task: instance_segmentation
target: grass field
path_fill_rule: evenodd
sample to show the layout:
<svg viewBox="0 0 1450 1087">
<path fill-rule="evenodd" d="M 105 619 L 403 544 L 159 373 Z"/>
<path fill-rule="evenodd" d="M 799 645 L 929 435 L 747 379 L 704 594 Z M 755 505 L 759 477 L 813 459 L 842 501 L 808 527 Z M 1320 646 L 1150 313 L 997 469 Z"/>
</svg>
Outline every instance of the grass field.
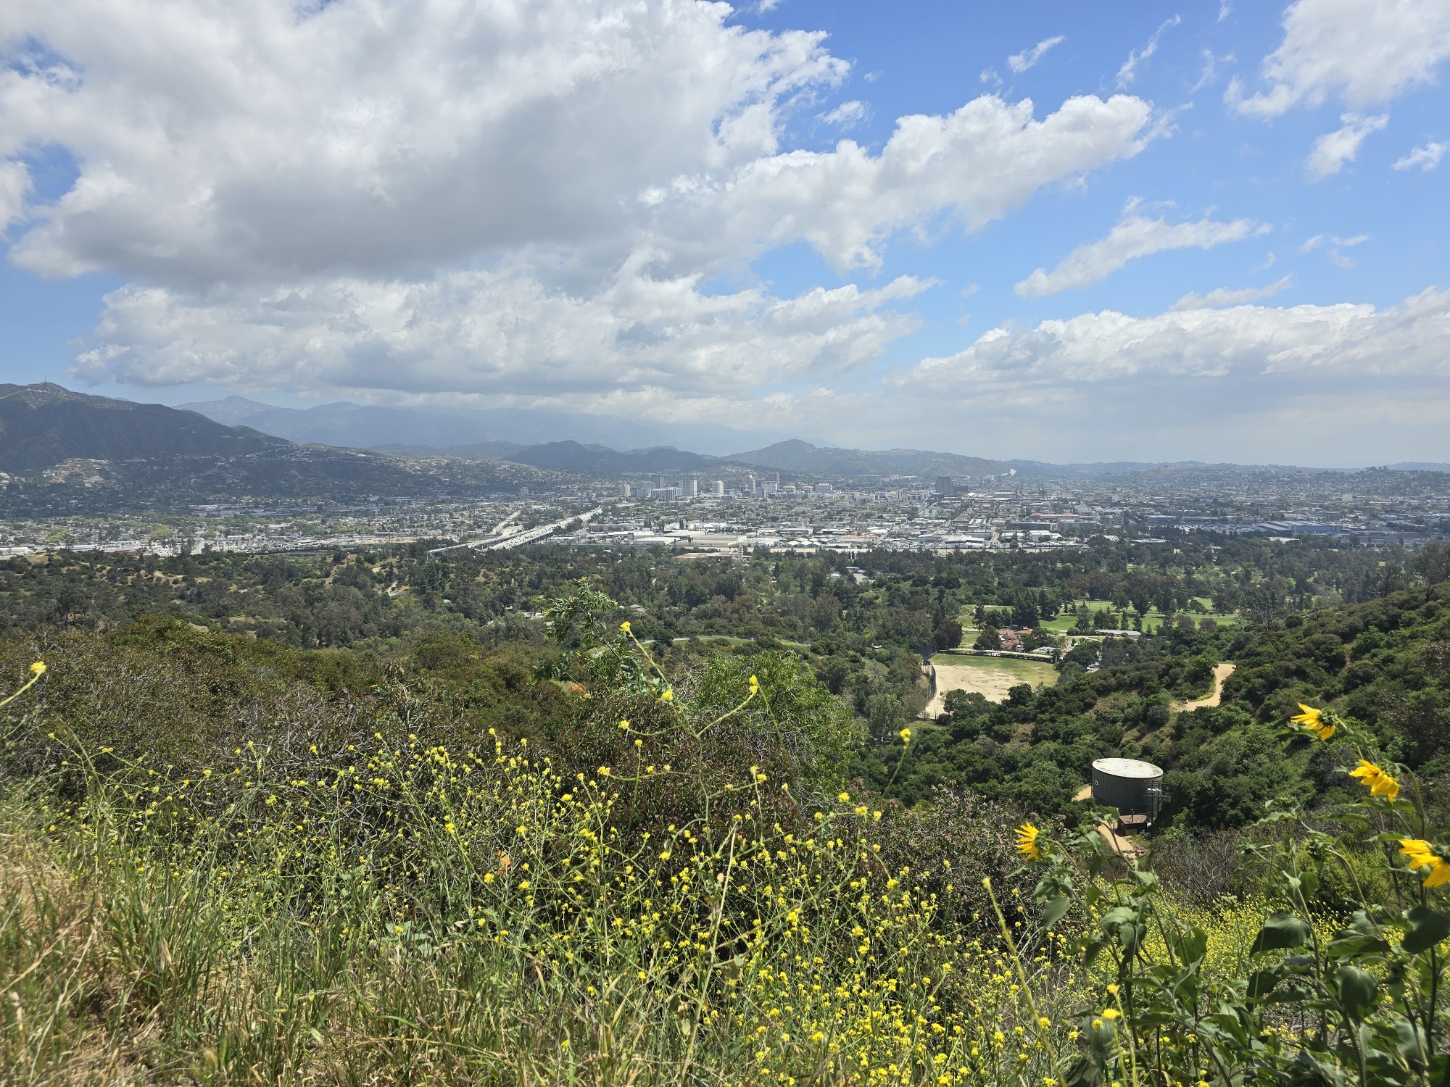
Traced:
<svg viewBox="0 0 1450 1087">
<path fill-rule="evenodd" d="M 1058 674 L 1050 664 L 1010 658 L 974 657 L 948 654 L 937 654 L 931 658 L 937 674 L 937 692 L 924 712 L 933 717 L 943 712 L 942 700 L 949 689 L 981 692 L 990 701 L 999 702 L 1005 700 L 1008 690 L 1013 686 L 1024 683 L 1049 686 L 1056 683 Z"/>
</svg>

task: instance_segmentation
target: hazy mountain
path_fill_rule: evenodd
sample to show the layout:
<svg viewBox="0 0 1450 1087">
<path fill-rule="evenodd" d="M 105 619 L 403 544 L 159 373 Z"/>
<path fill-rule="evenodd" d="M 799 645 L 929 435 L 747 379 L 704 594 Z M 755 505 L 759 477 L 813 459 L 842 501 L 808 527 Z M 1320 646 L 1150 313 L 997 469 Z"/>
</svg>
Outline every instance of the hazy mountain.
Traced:
<svg viewBox="0 0 1450 1087">
<path fill-rule="evenodd" d="M 705 469 L 720 459 L 669 447 L 664 447 L 626 452 L 620 452 L 601 445 L 583 445 L 574 441 L 557 441 L 530 447 L 511 453 L 504 459 L 541 468 L 587 475 L 614 475 L 655 472 L 679 472 Z"/>
<path fill-rule="evenodd" d="M 416 448 L 412 455 L 432 455 L 446 451 L 458 456 L 469 456 L 458 448 L 509 443 L 517 449 L 566 439 L 624 450 L 684 443 L 727 450 L 759 436 L 712 426 L 668 427 L 637 420 L 585 414 L 515 409 L 454 410 L 361 405 L 344 401 L 304 409 L 277 407 L 233 395 L 220 400 L 180 405 L 228 425 L 242 425 L 303 444 L 314 443 L 356 448 L 388 449 L 403 446 Z"/>
<path fill-rule="evenodd" d="M 760 449 L 731 455 L 728 459 L 739 463 L 784 471 L 822 475 L 855 476 L 913 475 L 927 480 L 940 476 L 974 476 L 995 475 L 1007 471 L 1000 462 L 946 453 L 904 449 L 873 451 L 815 446 L 801 440 L 788 440 Z"/>
<path fill-rule="evenodd" d="M 228 427 L 198 413 L 157 404 L 145 404 L 73 392 L 53 383 L 26 385 L 0 384 L 0 470 L 19 474 L 46 468 L 77 458 L 117 461 L 173 455 L 233 457 L 292 444 L 245 427 Z"/>
<path fill-rule="evenodd" d="M 480 461 L 509 459 L 509 455 L 527 447 L 521 443 L 505 441 L 489 441 L 462 445 L 445 446 L 392 444 L 373 446 L 378 451 L 400 456 L 413 457 L 448 456 Z"/>
</svg>

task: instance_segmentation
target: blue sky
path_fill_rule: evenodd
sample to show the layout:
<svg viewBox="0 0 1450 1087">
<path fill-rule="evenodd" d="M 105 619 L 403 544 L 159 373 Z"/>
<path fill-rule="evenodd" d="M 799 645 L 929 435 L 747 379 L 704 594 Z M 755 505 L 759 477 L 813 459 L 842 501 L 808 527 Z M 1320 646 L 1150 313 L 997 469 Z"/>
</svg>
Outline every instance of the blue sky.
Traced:
<svg viewBox="0 0 1450 1087">
<path fill-rule="evenodd" d="M 1339 465 L 1450 459 L 1450 284 L 1446 202 L 1450 12 L 1442 0 L 1299 0 L 1292 4 L 919 3 L 633 4 L 540 0 L 515 20 L 500 6 L 338 1 L 310 14 L 267 0 L 240 14 L 198 4 L 81 0 L 63 17 L 38 2 L 0 20 L 0 211 L 9 245 L 0 278 L 0 378 L 56 381 L 132 398 L 179 402 L 237 392 L 284 404 L 346 399 L 425 406 L 538 409 L 639 420 L 685 444 L 703 426 L 861 446 L 905 445 L 1066 460 L 1187 458 Z"/>
</svg>

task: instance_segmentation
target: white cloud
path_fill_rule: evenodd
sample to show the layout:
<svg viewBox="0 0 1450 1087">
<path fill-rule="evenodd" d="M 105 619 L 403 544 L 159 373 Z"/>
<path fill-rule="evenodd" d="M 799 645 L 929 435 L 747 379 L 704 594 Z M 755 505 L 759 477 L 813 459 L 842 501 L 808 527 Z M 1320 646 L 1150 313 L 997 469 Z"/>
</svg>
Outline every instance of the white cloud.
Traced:
<svg viewBox="0 0 1450 1087">
<path fill-rule="evenodd" d="M 1300 248 L 1300 252 L 1311 252 L 1323 246 L 1327 247 L 1326 259 L 1336 267 L 1345 270 L 1355 267 L 1356 263 L 1352 258 L 1339 252 L 1343 248 L 1351 248 L 1369 240 L 1369 235 L 1361 234 L 1346 238 L 1322 233 L 1309 238 Z"/>
<path fill-rule="evenodd" d="M 1008 66 L 1014 74 L 1020 74 L 1033 67 L 1040 62 L 1049 50 L 1066 40 L 1063 34 L 1039 41 L 1033 48 L 1007 57 Z"/>
<path fill-rule="evenodd" d="M 1189 88 L 1188 93 L 1193 94 L 1212 83 L 1218 78 L 1218 63 L 1223 62 L 1231 62 L 1235 59 L 1231 52 L 1222 57 L 1216 56 L 1211 49 L 1205 48 L 1201 50 L 1202 64 L 1201 72 L 1197 81 Z"/>
<path fill-rule="evenodd" d="M 1307 160 L 1307 167 L 1311 176 L 1317 181 L 1339 173 L 1345 161 L 1354 161 L 1364 140 L 1371 134 L 1386 127 L 1389 121 L 1388 115 L 1384 114 L 1368 117 L 1360 117 L 1350 113 L 1341 116 L 1342 128 L 1318 137 Z"/>
<path fill-rule="evenodd" d="M 1135 154 L 1158 133 L 1150 104 L 1129 95 L 1075 97 L 1038 117 L 1032 104 L 983 95 L 948 114 L 903 116 L 879 150 L 846 139 L 827 152 L 782 147 L 787 117 L 841 84 L 849 65 L 826 52 L 821 33 L 774 33 L 731 25 L 728 6 L 670 0 L 539 0 L 522 6 L 497 0 L 350 0 L 300 8 L 291 0 L 77 0 L 65 5 L 0 5 L 0 164 L 43 145 L 64 150 L 79 170 L 74 186 L 54 203 L 23 206 L 23 171 L 12 162 L 0 174 L 0 214 L 21 212 L 31 225 L 10 251 L 14 264 L 56 278 L 100 269 L 123 278 L 78 366 L 84 377 L 148 384 L 195 381 L 320 392 L 379 389 L 441 394 L 593 398 L 646 388 L 701 403 L 707 377 L 748 399 L 779 384 L 862 367 L 918 320 L 891 307 L 923 287 L 909 278 L 872 290 L 847 287 L 780 298 L 757 286 L 722 294 L 702 283 L 744 273 L 751 258 L 804 239 L 838 269 L 881 267 L 881 249 L 898 231 L 975 230 L 1021 206 L 1034 192 Z M 845 102 L 826 118 L 844 124 L 867 113 L 865 103 Z"/>
<path fill-rule="evenodd" d="M 1325 233 L 1321 233 L 1311 237 L 1301 245 L 1300 251 L 1306 253 L 1311 252 L 1326 244 L 1330 244 L 1336 247 L 1347 248 L 1359 245 L 1369 240 L 1369 234 L 1360 234 L 1345 238 Z"/>
<path fill-rule="evenodd" d="M 1130 261 L 1166 250 L 1189 248 L 1205 249 L 1265 232 L 1268 228 L 1248 219 L 1218 222 L 1206 217 L 1198 221 L 1170 224 L 1163 218 L 1151 218 L 1133 213 L 1137 202 L 1131 202 L 1122 217 L 1106 237 L 1077 247 L 1049 273 L 1040 267 L 1014 286 L 1014 292 L 1021 298 L 1037 298 L 1069 289 L 1085 287 L 1105 279 Z"/>
<path fill-rule="evenodd" d="M 1278 294 L 1291 284 L 1294 275 L 1289 274 L 1266 286 L 1237 289 L 1219 288 L 1210 291 L 1205 296 L 1190 292 L 1181 297 L 1170 309 L 1172 312 L 1239 305 Z"/>
<path fill-rule="evenodd" d="M 725 5 L 612 0 L 586 6 L 555 0 L 518 5 L 488 2 L 352 0 L 303 9 L 290 0 L 221 4 L 200 0 L 77 0 L 63 5 L 25 4 L 0 7 L 0 117 L 0 158 L 37 144 L 64 146 L 81 167 L 78 181 L 19 243 L 13 259 L 30 270 L 61 277 L 93 269 L 187 285 L 333 271 L 388 275 L 423 262 L 462 260 L 482 250 L 530 244 L 588 248 L 604 243 L 615 257 L 630 214 L 621 198 L 681 174 L 726 173 L 777 150 L 781 113 L 797 94 L 836 84 L 848 67 L 825 51 L 819 33 L 754 31 L 728 25 Z"/>
<path fill-rule="evenodd" d="M 903 411 L 940 415 L 982 437 L 1010 439 L 1058 457 L 1095 461 L 1123 450 L 1126 443 L 1096 441 L 1073 421 L 1088 418 L 1105 431 L 1127 426 L 1144 437 L 1133 443 L 1150 457 L 1167 442 L 1179 450 L 1198 446 L 1214 457 L 1242 461 L 1273 456 L 1290 463 L 1370 463 L 1365 450 L 1450 449 L 1450 292 L 1431 288 L 1386 310 L 1362 303 L 1276 308 L 1250 305 L 1182 310 L 1141 318 L 1107 310 L 1025 327 L 1003 326 L 991 329 L 958 355 L 927 359 L 887 382 Z"/>
<path fill-rule="evenodd" d="M 1037 121 L 1030 100 L 1010 104 L 994 96 L 978 97 L 947 116 L 903 116 L 878 156 L 851 140 L 842 140 L 832 152 L 795 151 L 756 159 L 721 185 L 702 178 L 677 180 L 678 200 L 661 208 L 654 229 L 673 239 L 677 252 L 726 250 L 738 254 L 805 239 L 836 269 L 878 268 L 880 245 L 895 231 L 917 227 L 940 212 L 949 210 L 964 230 L 973 231 L 1017 208 L 1040 188 L 1139 152 L 1150 137 L 1151 108 L 1139 98 L 1117 95 L 1105 101 L 1088 95 L 1067 100 L 1057 111 Z"/>
<path fill-rule="evenodd" d="M 876 358 L 891 341 L 918 328 L 918 318 L 889 308 L 919 295 L 931 283 L 903 276 L 877 289 L 815 288 L 790 299 L 775 298 L 757 287 L 722 295 L 701 292 L 698 277 L 662 278 L 650 274 L 653 254 L 640 252 L 598 293 L 584 298 L 546 288 L 525 271 L 455 271 L 424 283 L 346 278 L 258 292 L 244 289 L 190 295 L 155 287 L 127 287 L 111 294 L 93 345 L 78 359 L 79 374 L 87 380 L 159 385 L 199 382 L 306 390 L 503 397 L 537 406 L 568 403 L 577 409 L 595 409 L 611 398 L 668 392 L 683 401 L 749 401 L 776 387 L 806 378 L 856 372 Z"/>
<path fill-rule="evenodd" d="M 777 393 L 763 401 L 761 422 L 843 443 L 945 448 L 991 456 L 1014 450 L 1038 459 L 1081 462 L 1125 458 L 1157 461 L 1166 455 L 1245 463 L 1360 465 L 1404 459 L 1450 460 L 1450 292 L 1431 288 L 1385 310 L 1363 304 L 1197 308 L 1141 317 L 1105 311 L 1027 326 L 994 327 L 957 355 L 929 359 L 886 376 L 883 395 L 874 388 Z"/>
<path fill-rule="evenodd" d="M 820 118 L 824 123 L 844 128 L 854 127 L 866 118 L 867 110 L 864 104 L 857 100 L 851 100 L 840 104 Z"/>
<path fill-rule="evenodd" d="M 1439 163 L 1450 144 L 1431 141 L 1423 147 L 1415 148 L 1391 165 L 1394 170 L 1405 170 L 1417 168 L 1427 172 L 1434 169 Z"/>
<path fill-rule="evenodd" d="M 31 189 L 31 181 L 28 169 L 23 163 L 14 161 L 0 161 L 0 237 L 4 236 L 7 229 L 11 223 L 22 219 L 25 213 L 25 204 Z"/>
<path fill-rule="evenodd" d="M 1450 5 L 1443 0 L 1297 0 L 1285 10 L 1283 43 L 1263 61 L 1262 74 L 1269 88 L 1246 98 L 1240 81 L 1232 82 L 1224 99 L 1242 113 L 1262 117 L 1278 116 L 1297 106 L 1318 107 L 1331 95 L 1339 95 L 1352 110 L 1384 104 L 1412 87 L 1433 81 L 1438 66 L 1450 56 Z"/>
<path fill-rule="evenodd" d="M 979 379 L 1024 384 L 1036 382 L 1113 383 L 1145 377 L 1293 376 L 1296 380 L 1324 374 L 1363 383 L 1394 375 L 1429 378 L 1450 377 L 1450 292 L 1431 288 L 1386 311 L 1369 304 L 1306 305 L 1282 308 L 1243 305 L 1227 309 L 1198 308 L 1139 318 L 1108 310 L 1061 320 L 1045 320 L 1034 328 L 1002 326 L 989 331 L 963 352 L 949 357 L 926 359 L 894 383 L 904 388 L 921 381 L 966 392 Z"/>
<path fill-rule="evenodd" d="M 1140 50 L 1131 51 L 1127 59 L 1120 68 L 1117 74 L 1116 84 L 1119 89 L 1127 89 L 1136 79 L 1138 66 L 1149 59 L 1156 53 L 1162 34 L 1169 28 L 1178 25 L 1181 21 L 1181 16 L 1176 15 L 1161 24 L 1155 31 L 1145 46 Z"/>
</svg>

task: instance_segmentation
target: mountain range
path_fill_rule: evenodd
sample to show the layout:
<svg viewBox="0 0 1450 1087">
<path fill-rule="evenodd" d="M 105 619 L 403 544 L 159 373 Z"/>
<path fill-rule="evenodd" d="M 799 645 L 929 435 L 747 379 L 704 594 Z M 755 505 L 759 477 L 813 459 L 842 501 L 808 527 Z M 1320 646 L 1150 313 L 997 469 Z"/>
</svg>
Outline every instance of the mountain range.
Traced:
<svg viewBox="0 0 1450 1087">
<path fill-rule="evenodd" d="M 1170 476 L 1181 471 L 1232 476 L 1317 472 L 1294 467 L 1119 462 L 1061 465 L 1022 460 L 999 461 L 942 452 L 905 449 L 871 451 L 816 445 L 796 439 L 719 457 L 664 445 L 624 449 L 576 439 L 524 442 L 487 434 L 480 417 L 341 403 L 303 410 L 276 407 L 234 396 L 175 408 L 79 393 L 52 383 L 30 385 L 0 384 L 0 472 L 25 475 L 71 460 L 139 462 L 157 458 L 220 458 L 235 461 L 288 459 L 289 487 L 304 489 L 312 474 L 322 482 L 343 474 L 359 487 L 373 479 L 386 489 L 431 472 L 443 484 L 460 477 L 443 467 L 435 471 L 418 462 L 434 457 L 476 464 L 466 472 L 480 486 L 501 471 L 540 470 L 601 477 L 756 470 L 845 478 L 908 476 L 931 482 L 937 477 L 1032 477 L 1079 478 L 1124 475 Z M 1408 473 L 1440 472 L 1445 465 L 1410 463 L 1369 470 Z M 392 456 L 362 456 L 360 448 Z"/>
</svg>

